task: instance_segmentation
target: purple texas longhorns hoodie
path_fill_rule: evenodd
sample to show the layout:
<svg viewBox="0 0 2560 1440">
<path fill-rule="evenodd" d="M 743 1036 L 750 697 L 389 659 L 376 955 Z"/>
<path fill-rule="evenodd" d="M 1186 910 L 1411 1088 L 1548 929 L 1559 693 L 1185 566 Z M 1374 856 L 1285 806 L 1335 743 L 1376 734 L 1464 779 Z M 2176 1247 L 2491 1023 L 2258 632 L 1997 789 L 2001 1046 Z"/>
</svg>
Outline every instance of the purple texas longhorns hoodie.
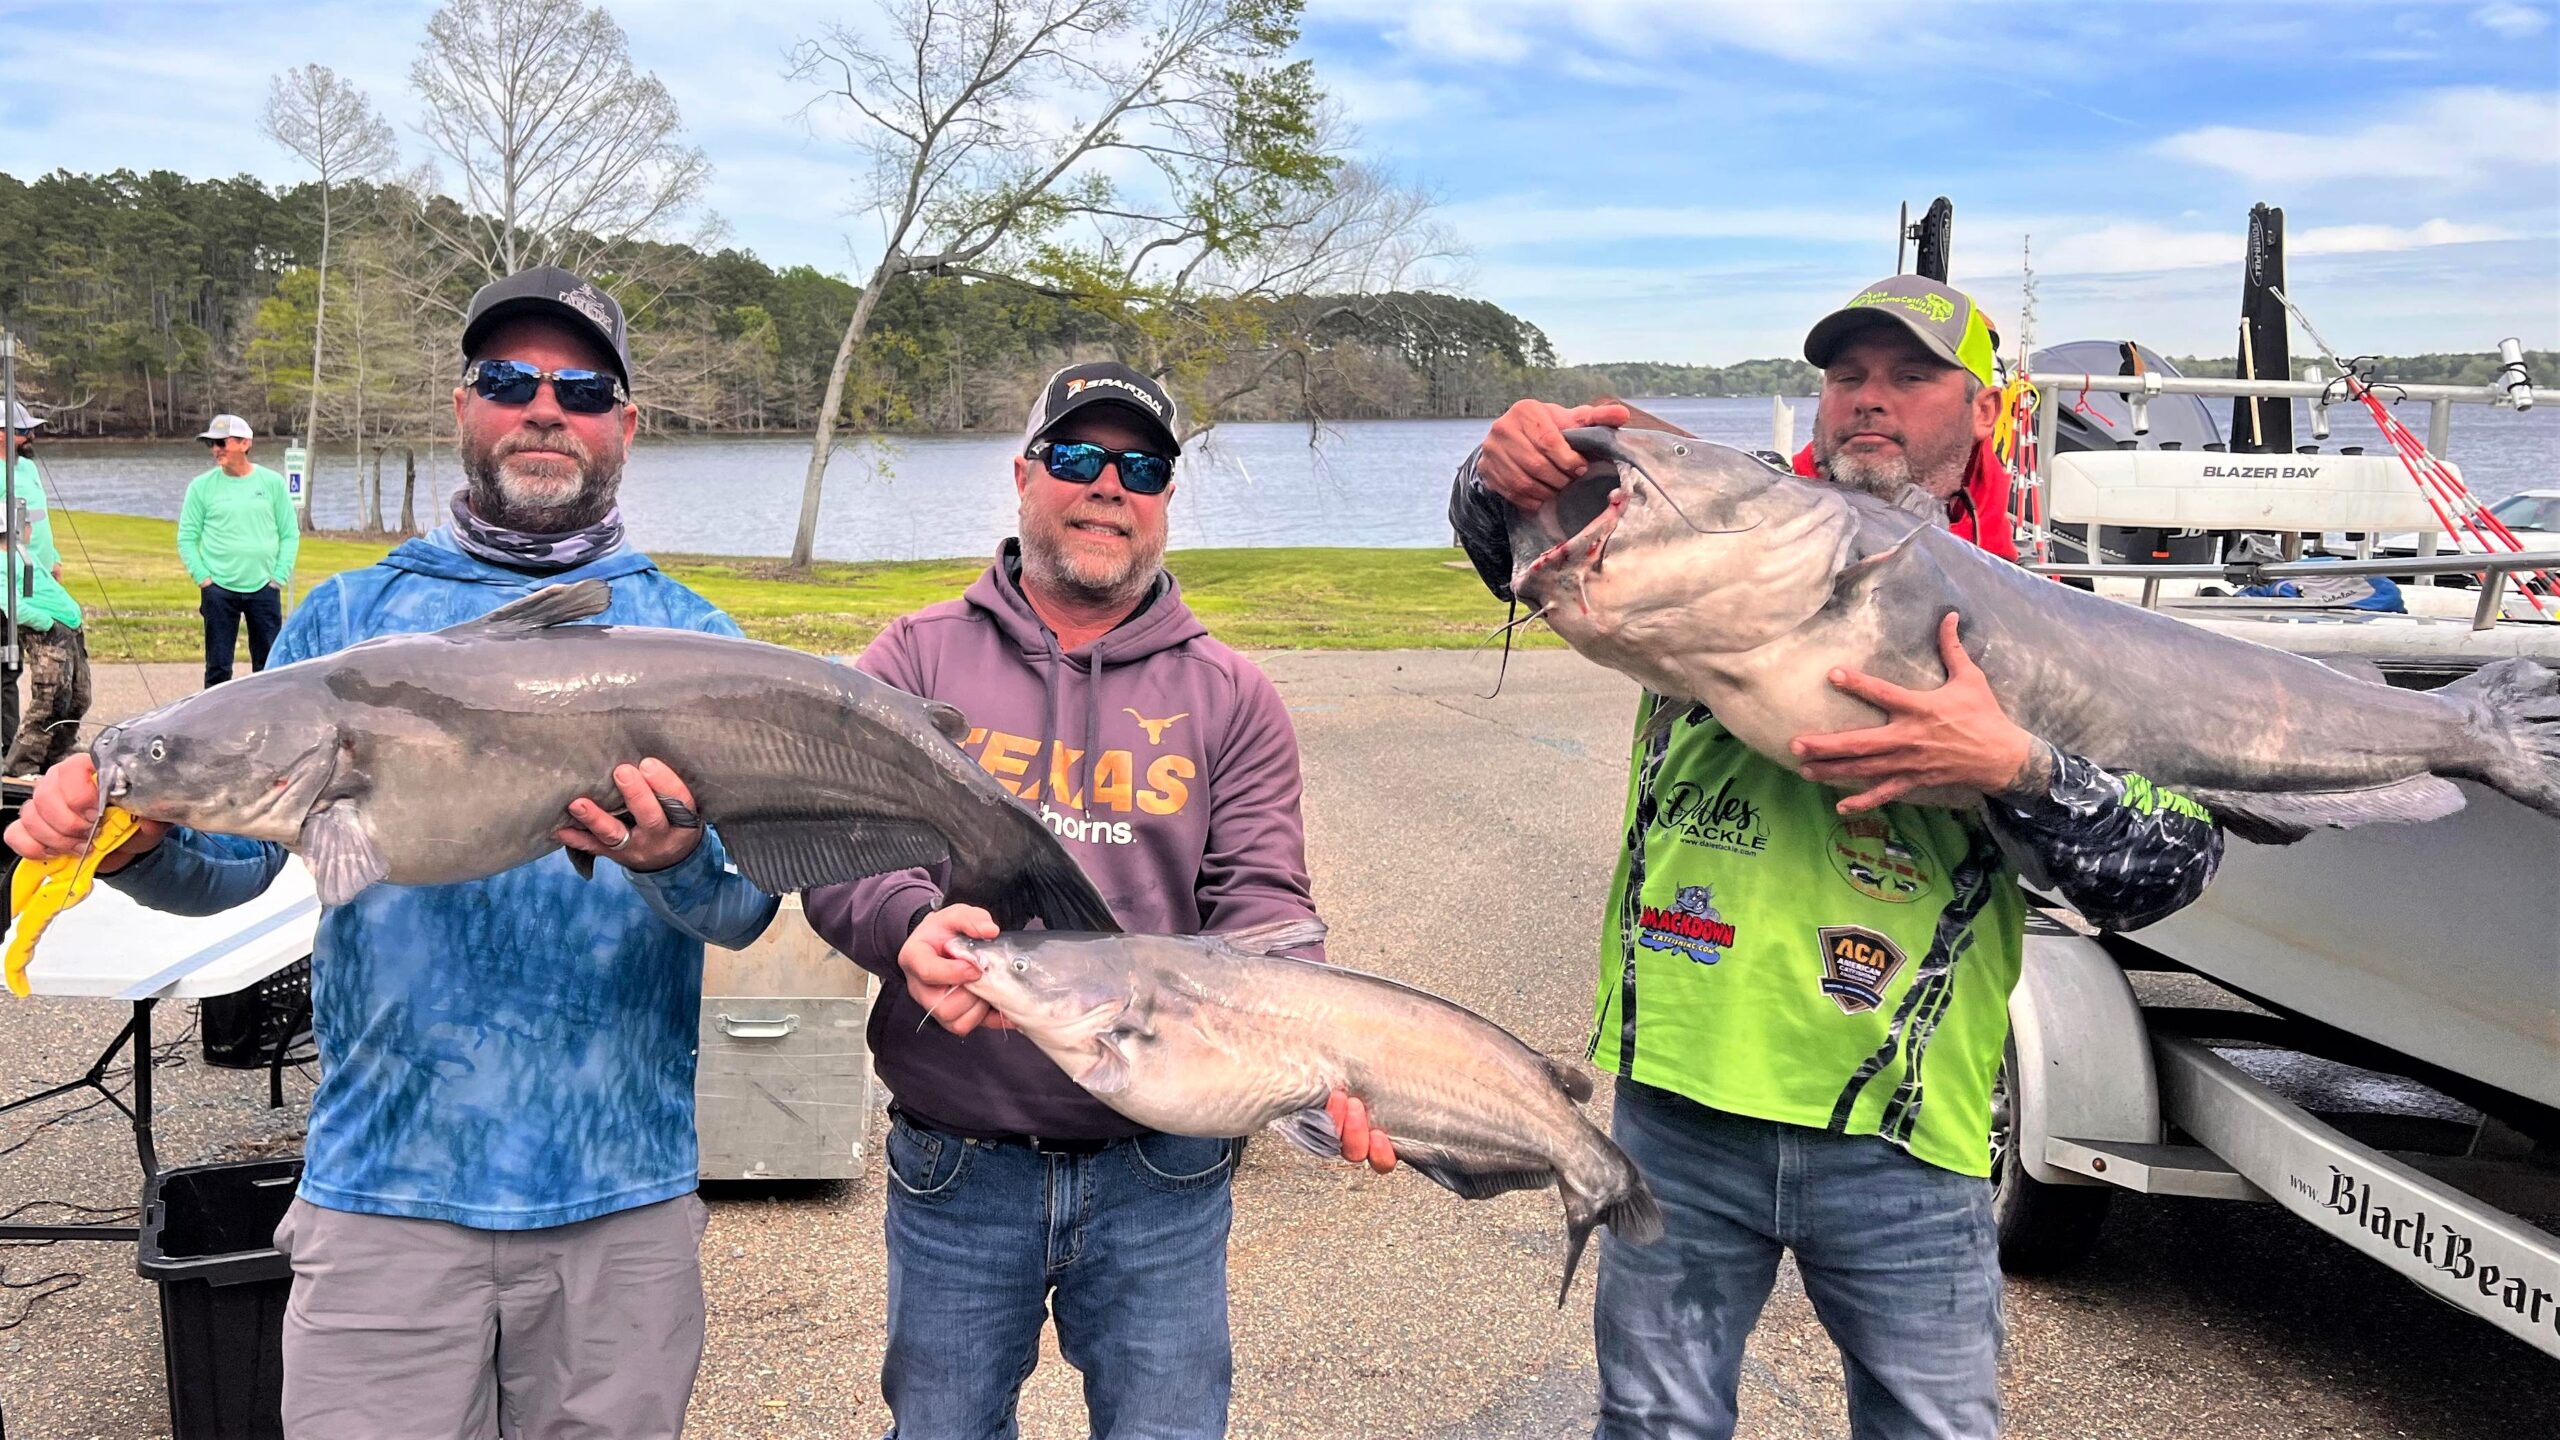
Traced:
<svg viewBox="0 0 2560 1440">
<path fill-rule="evenodd" d="M 1141 607 L 1110 632 L 1075 652 L 1063 652 L 1020 590 L 1018 542 L 1011 540 L 961 598 L 895 619 L 858 658 L 858 667 L 882 681 L 961 709 L 970 727 L 962 747 L 1037 813 L 1083 867 L 1128 931 L 1181 934 L 1228 930 L 1315 914 L 1304 852 L 1299 755 L 1292 725 L 1272 682 L 1249 660 L 1208 635 L 1165 572 Z M 936 875 L 914 869 L 809 892 L 803 904 L 816 932 L 883 981 L 867 1030 L 876 1068 L 900 1107 L 918 1120 L 962 1136 L 1102 1139 L 1143 1132 L 1084 1091 L 1019 1032 L 983 1027 L 961 1038 L 927 1022 L 894 959 L 920 910 L 943 902 Z"/>
</svg>

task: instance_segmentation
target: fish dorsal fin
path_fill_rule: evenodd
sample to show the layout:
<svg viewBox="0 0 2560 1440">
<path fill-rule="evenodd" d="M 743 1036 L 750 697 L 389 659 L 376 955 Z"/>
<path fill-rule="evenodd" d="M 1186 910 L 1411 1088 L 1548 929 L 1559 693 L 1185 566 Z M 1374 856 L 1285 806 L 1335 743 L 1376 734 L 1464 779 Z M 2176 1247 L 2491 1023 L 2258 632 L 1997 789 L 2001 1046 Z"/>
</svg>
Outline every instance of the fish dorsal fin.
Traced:
<svg viewBox="0 0 2560 1440">
<path fill-rule="evenodd" d="M 941 701 L 927 700 L 923 703 L 928 718 L 936 730 L 955 743 L 963 742 L 970 728 L 964 713 L 956 707 Z"/>
<path fill-rule="evenodd" d="M 604 612 L 611 601 L 611 584 L 601 579 L 590 579 L 540 589 L 478 617 L 444 629 L 440 634 L 455 638 L 522 634 L 589 619 Z"/>
<path fill-rule="evenodd" d="M 1270 922 L 1233 931 L 1218 932 L 1208 937 L 1228 948 L 1247 955 L 1263 956 L 1320 943 L 1328 932 L 1325 923 L 1313 916 Z"/>
</svg>

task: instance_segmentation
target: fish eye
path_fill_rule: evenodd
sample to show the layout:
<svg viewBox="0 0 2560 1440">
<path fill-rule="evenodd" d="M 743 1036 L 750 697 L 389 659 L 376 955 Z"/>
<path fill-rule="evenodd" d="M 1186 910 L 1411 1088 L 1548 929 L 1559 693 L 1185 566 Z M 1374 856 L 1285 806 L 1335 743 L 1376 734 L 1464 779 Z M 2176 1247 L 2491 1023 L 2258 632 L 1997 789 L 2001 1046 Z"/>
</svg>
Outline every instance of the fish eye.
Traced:
<svg viewBox="0 0 2560 1440">
<path fill-rule="evenodd" d="M 1685 456 L 1689 453 L 1688 448 L 1684 445 L 1675 443 L 1671 448 L 1674 456 Z"/>
<path fill-rule="evenodd" d="M 165 760 L 167 749 L 165 739 L 156 737 L 151 741 L 147 752 L 150 759 L 156 761 Z"/>
<path fill-rule="evenodd" d="M 1026 973 L 1028 968 L 1027 958 L 1017 957 L 1012 963 L 1012 968 L 1015 973 Z"/>
</svg>

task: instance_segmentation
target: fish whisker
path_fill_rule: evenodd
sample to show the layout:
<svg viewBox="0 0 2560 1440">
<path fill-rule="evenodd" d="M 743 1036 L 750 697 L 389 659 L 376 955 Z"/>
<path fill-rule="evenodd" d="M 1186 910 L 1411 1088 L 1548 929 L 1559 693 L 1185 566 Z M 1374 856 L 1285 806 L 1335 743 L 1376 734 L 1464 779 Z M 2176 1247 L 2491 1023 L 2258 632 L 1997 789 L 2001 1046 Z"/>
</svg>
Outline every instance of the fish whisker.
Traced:
<svg viewBox="0 0 2560 1440">
<path fill-rule="evenodd" d="M 1510 602 L 1512 618 L 1503 626 L 1480 642 L 1476 648 L 1480 649 L 1498 636 L 1504 641 L 1501 662 L 1493 690 L 1480 698 L 1490 700 L 1497 697 L 1507 676 L 1507 662 L 1512 649 L 1512 637 L 1517 628 L 1542 619 L 1552 608 L 1552 602 L 1540 606 L 1524 617 L 1518 614 L 1519 602 L 1515 593 Z"/>
</svg>

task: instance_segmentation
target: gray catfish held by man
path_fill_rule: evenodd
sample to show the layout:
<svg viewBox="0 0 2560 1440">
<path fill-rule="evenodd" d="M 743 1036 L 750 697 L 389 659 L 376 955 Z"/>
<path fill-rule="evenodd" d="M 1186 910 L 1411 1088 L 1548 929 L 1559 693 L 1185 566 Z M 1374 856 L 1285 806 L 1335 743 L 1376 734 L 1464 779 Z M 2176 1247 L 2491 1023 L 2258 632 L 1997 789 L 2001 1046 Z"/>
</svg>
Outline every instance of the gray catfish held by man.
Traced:
<svg viewBox="0 0 2560 1440">
<path fill-rule="evenodd" d="M 1582 654 L 1668 696 L 1703 702 L 1746 745 L 1794 769 L 1788 746 L 1799 736 L 1881 724 L 1881 712 L 1827 683 L 1833 667 L 1853 668 L 1912 689 L 1945 683 L 1936 632 L 1949 611 L 1961 613 L 1961 638 L 2013 721 L 2059 747 L 2193 795 L 2243 838 L 2285 842 L 2324 826 L 2433 819 L 2462 808 L 2462 792 L 2444 776 L 2476 779 L 2546 813 L 2560 816 L 2560 674 L 2524 657 L 2501 660 L 2434 692 L 2406 691 L 2035 576 L 1948 533 L 1929 517 L 1852 490 L 1786 474 L 1730 448 L 1663 431 L 1583 428 L 1566 438 L 1593 465 L 1542 509 L 1512 514 L 1513 591 Z M 1968 804 L 1975 796 L 1914 794 L 1920 802 Z"/>
<path fill-rule="evenodd" d="M 1663 1233 L 1659 1206 L 1633 1162 L 1574 1108 L 1592 1094 L 1588 1076 L 1540 1054 L 1499 1026 L 1450 1001 L 1395 981 L 1274 953 L 1321 940 L 1322 922 L 1304 919 L 1211 936 L 1087 935 L 1032 931 L 954 944 L 983 968 L 969 990 L 998 1010 L 1084 1088 L 1120 1114 L 1157 1130 L 1202 1137 L 1244 1137 L 1268 1125 L 1317 1155 L 1338 1156 L 1341 1142 L 1324 1106 L 1336 1087 L 1361 1097 L 1403 1163 L 1467 1199 L 1555 1184 L 1569 1225 L 1561 1305 L 1590 1234 L 1601 1223 L 1629 1242 L 1650 1243 Z"/>
<path fill-rule="evenodd" d="M 948 894 L 984 905 L 1007 922 L 1116 930 L 1109 908 L 1056 838 L 953 741 L 966 730 L 960 714 L 818 657 L 758 642 L 681 630 L 575 624 L 607 608 L 610 585 L 589 580 L 543 589 L 477 619 L 434 632 L 386 637 L 226 683 L 104 731 L 92 745 L 103 795 L 136 816 L 280 843 L 304 857 L 323 903 L 342 904 L 375 880 L 420 886 L 480 879 L 546 855 L 576 797 L 619 811 L 613 767 L 653 755 L 671 765 L 693 792 L 695 820 L 715 825 L 738 872 L 770 894 L 948 860 Z"/>
</svg>

